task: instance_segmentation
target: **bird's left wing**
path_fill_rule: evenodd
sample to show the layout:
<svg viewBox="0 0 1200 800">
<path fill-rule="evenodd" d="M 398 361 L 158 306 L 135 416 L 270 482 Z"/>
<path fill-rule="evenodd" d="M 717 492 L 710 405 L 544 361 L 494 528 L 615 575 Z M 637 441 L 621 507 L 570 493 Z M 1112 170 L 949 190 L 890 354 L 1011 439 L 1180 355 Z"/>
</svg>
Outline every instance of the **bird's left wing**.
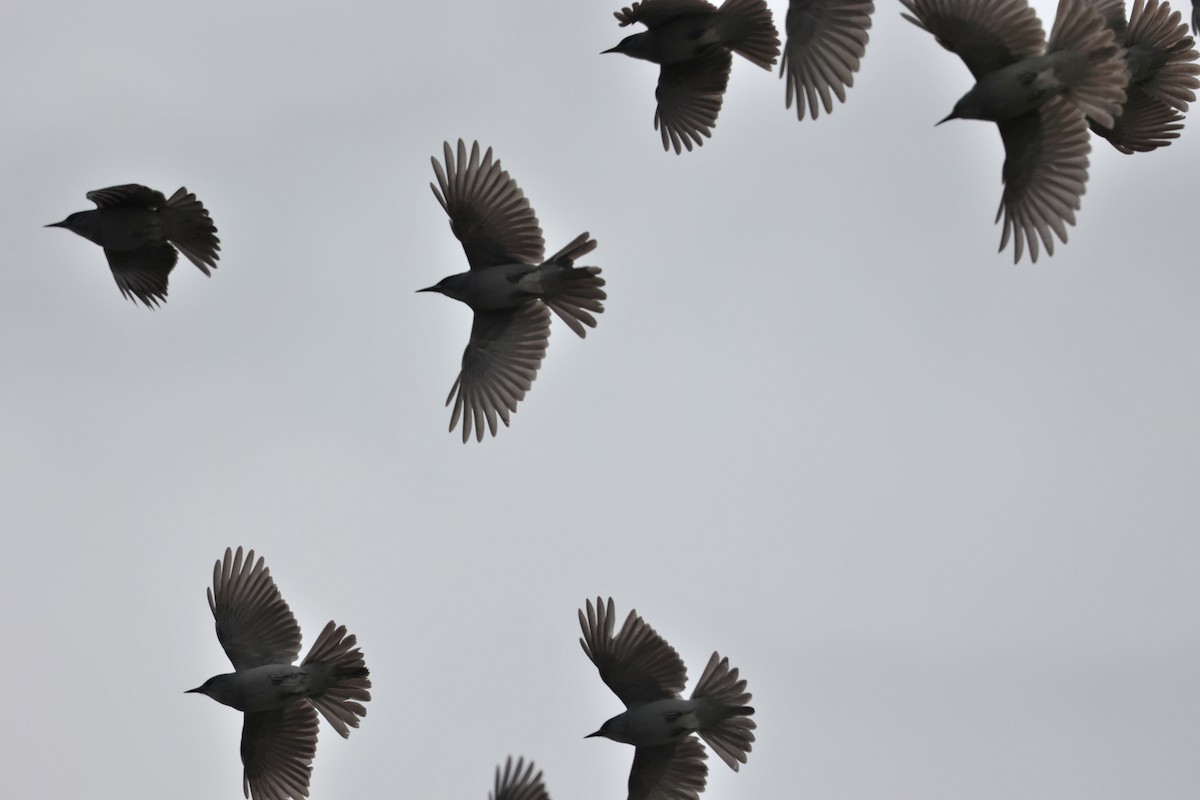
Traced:
<svg viewBox="0 0 1200 800">
<path fill-rule="evenodd" d="M 514 309 L 475 312 L 470 339 L 464 351 L 461 370 L 447 398 L 447 405 L 453 404 L 450 431 L 462 419 L 464 444 L 475 430 L 477 441 L 482 441 L 485 424 L 493 436 L 497 434 L 497 419 L 509 426 L 510 415 L 531 387 L 547 350 L 551 313 L 541 301 L 531 300 Z"/>
<path fill-rule="evenodd" d="M 307 797 L 312 763 L 315 754 L 318 732 L 318 721 L 316 709 L 306 700 L 300 700 L 283 708 L 245 714 L 241 745 L 241 754 L 244 767 L 244 792 L 246 797 L 255 800 L 298 800 Z"/>
<path fill-rule="evenodd" d="M 703 137 L 711 137 L 711 129 L 715 126 L 729 78 L 733 54 L 728 49 L 713 47 L 696 59 L 682 63 L 662 65 L 656 91 L 657 107 L 654 120 L 655 129 L 660 129 L 664 150 L 674 149 L 677 154 L 703 144 Z"/>
<path fill-rule="evenodd" d="M 654 747 L 636 747 L 628 784 L 628 800 L 696 800 L 705 787 L 707 771 L 704 748 L 695 737 L 689 735 L 676 743 Z"/>
<path fill-rule="evenodd" d="M 445 166 L 431 159 L 438 185 L 430 184 L 435 195 L 449 217 L 452 230 L 461 243 L 472 269 L 511 264 L 539 264 L 544 256 L 544 240 L 536 215 L 518 185 L 493 157 L 489 147 L 481 159 L 479 143 L 474 141 L 468 158 L 465 143 L 459 139 L 456 154 L 448 142 L 444 143 Z"/>
<path fill-rule="evenodd" d="M 846 88 L 853 85 L 853 77 L 865 52 L 874 4 L 872 0 L 791 0 L 785 23 L 787 38 L 781 61 L 780 74 L 786 76 L 786 106 L 790 108 L 795 97 L 798 118 L 804 119 L 806 106 L 814 120 L 819 116 L 818 98 L 828 114 L 833 108 L 831 93 L 841 102 L 845 102 Z"/>
<path fill-rule="evenodd" d="M 497 766 L 493 792 L 489 792 L 489 800 L 549 800 L 549 796 L 543 784 L 541 770 L 534 774 L 534 764 L 531 760 L 526 766 L 522 758 L 518 758 L 515 767 L 511 755 L 506 761 L 502 772 Z"/>
<path fill-rule="evenodd" d="M 228 547 L 223 558 L 214 565 L 213 586 L 208 592 L 209 604 L 215 619 L 217 636 L 235 669 L 242 670 L 269 664 L 292 664 L 298 655 L 301 645 L 301 633 L 297 621 L 282 597 L 261 557 L 256 560 L 252 549 L 243 560 L 243 549 L 239 546 L 235 554 Z"/>
<path fill-rule="evenodd" d="M 1082 112 L 1061 95 L 1044 104 L 1038 109 L 998 124 L 1006 152 L 1002 175 L 1005 184 L 996 220 L 1003 218 L 1002 251 L 1012 235 L 1014 242 L 1014 263 L 1020 260 L 1024 243 L 1028 239 L 1031 260 L 1037 262 L 1039 237 L 1049 254 L 1053 254 L 1053 233 L 1065 243 L 1067 239 L 1066 224 L 1075 224 L 1074 212 L 1079 209 L 1087 178 L 1089 145 L 1087 125 Z"/>
<path fill-rule="evenodd" d="M 166 301 L 169 275 L 177 261 L 177 252 L 171 245 L 164 242 L 155 244 L 147 244 L 132 250 L 104 249 L 106 256 L 115 280 L 123 296 L 129 299 L 138 299 L 151 309 Z"/>
</svg>

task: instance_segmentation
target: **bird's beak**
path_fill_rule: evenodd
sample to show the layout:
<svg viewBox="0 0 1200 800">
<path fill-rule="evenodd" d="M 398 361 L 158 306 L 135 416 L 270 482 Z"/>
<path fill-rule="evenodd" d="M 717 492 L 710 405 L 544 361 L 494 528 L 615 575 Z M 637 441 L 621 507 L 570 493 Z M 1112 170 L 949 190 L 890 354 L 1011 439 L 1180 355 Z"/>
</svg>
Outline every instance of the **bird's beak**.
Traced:
<svg viewBox="0 0 1200 800">
<path fill-rule="evenodd" d="M 583 738 L 591 738 L 603 735 L 602 731 L 599 730 L 595 732 L 587 735 Z"/>
<path fill-rule="evenodd" d="M 65 227 L 66 220 L 60 222 L 48 224 L 43 227 Z"/>
<path fill-rule="evenodd" d="M 935 123 L 935 127 L 947 121 L 957 118 L 956 114 L 952 111 L 951 113 L 941 120 Z"/>
<path fill-rule="evenodd" d="M 427 287 L 417 290 L 416 289 L 417 293 L 426 292 L 434 292 L 438 291 L 436 287 Z"/>
<path fill-rule="evenodd" d="M 601 54 L 615 53 L 619 52 L 619 45 L 604 51 L 601 51 L 600 55 Z"/>
<path fill-rule="evenodd" d="M 184 693 L 199 693 L 202 691 L 201 687 L 198 687 L 193 689 L 187 690 L 186 689 Z"/>
</svg>

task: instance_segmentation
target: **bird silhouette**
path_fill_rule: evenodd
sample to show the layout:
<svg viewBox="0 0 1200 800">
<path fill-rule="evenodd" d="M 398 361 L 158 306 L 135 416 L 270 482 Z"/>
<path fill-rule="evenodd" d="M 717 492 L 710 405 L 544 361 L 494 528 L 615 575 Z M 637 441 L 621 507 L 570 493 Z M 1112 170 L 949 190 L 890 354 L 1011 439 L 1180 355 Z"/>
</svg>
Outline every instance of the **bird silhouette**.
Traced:
<svg viewBox="0 0 1200 800">
<path fill-rule="evenodd" d="M 197 198 L 182 187 L 167 200 L 161 192 L 136 184 L 127 184 L 88 192 L 86 196 L 97 205 L 96 209 L 73 213 L 63 221 L 45 226 L 65 228 L 103 247 L 118 288 L 127 299 L 137 299 L 151 309 L 166 301 L 169 275 L 177 260 L 176 247 L 208 277 L 215 268 L 220 247 L 216 229 L 207 211 Z"/>
</svg>

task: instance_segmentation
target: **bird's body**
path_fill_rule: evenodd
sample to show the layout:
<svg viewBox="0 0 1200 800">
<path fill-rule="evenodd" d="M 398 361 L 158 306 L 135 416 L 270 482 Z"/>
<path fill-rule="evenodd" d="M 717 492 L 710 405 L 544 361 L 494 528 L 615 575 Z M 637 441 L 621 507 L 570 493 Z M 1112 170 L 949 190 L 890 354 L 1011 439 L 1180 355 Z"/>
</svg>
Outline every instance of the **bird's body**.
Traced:
<svg viewBox="0 0 1200 800">
<path fill-rule="evenodd" d="M 97 209 L 73 213 L 63 221 L 46 226 L 65 228 L 103 247 L 118 287 L 125 297 L 139 300 L 150 308 L 166 300 L 169 276 L 177 260 L 176 247 L 207 276 L 217 265 L 219 240 L 215 235 L 217 231 L 207 211 L 195 196 L 182 187 L 169 199 L 159 192 L 137 184 L 129 184 L 88 192 L 87 197 L 97 204 Z"/>
<path fill-rule="evenodd" d="M 450 430 L 462 419 L 464 443 L 474 431 L 481 442 L 485 426 L 495 435 L 498 420 L 509 426 L 510 415 L 532 385 L 547 348 L 552 310 L 581 338 L 597 323 L 593 313 L 602 313 L 605 282 L 598 267 L 576 266 L 576 261 L 598 246 L 586 231 L 548 259 L 544 259 L 544 242 L 537 218 L 516 182 L 493 159 L 490 147 L 481 159 L 478 141 L 473 144 L 469 159 L 463 140 L 458 140 L 457 159 L 448 142 L 444 146 L 445 167 L 432 159 L 438 183 L 430 186 L 449 217 L 452 231 L 462 244 L 471 270 L 443 278 L 438 284 L 418 291 L 433 291 L 467 304 L 474 313 L 471 336 L 462 358 L 462 368 L 446 402 L 454 402 Z"/>
<path fill-rule="evenodd" d="M 253 549 L 245 556 L 240 546 L 235 553 L 228 548 L 222 561 L 215 562 L 213 588 L 207 593 L 219 639 L 236 671 L 217 675 L 190 692 L 201 693 L 245 713 L 241 747 L 246 797 L 256 800 L 283 800 L 306 797 L 317 738 L 318 711 L 345 738 L 365 714 L 371 682 L 355 637 L 331 621 L 326 625 L 301 664 L 293 665 L 300 648 L 300 627 L 276 587 L 262 558 L 255 560 Z"/>
<path fill-rule="evenodd" d="M 579 615 L 582 648 L 597 667 L 603 680 L 626 705 L 626 711 L 606 721 L 591 737 L 603 737 L 636 747 L 629 778 L 629 800 L 695 800 L 706 783 L 705 751 L 692 734 L 698 735 L 735 771 L 745 762 L 754 740 L 754 709 L 745 704 L 752 698 L 736 669 L 714 651 L 688 699 L 681 696 L 687 672 L 678 654 L 632 610 L 616 635 L 614 601 L 597 599 L 595 607 L 589 600 Z"/>
<path fill-rule="evenodd" d="M 977 81 L 943 121 L 960 118 L 988 120 L 997 123 L 1006 154 L 1001 176 L 1005 186 L 996 220 L 1004 219 L 1000 250 L 1014 238 L 1014 262 L 1020 260 L 1027 241 L 1032 262 L 1038 260 L 1039 240 L 1052 255 L 1055 235 L 1065 243 L 1067 224 L 1073 224 L 1087 180 L 1088 117 L 1108 126 L 1120 115 L 1128 79 L 1120 46 L 1099 12 L 1085 0 L 1061 0 L 1048 42 L 1033 9 L 1023 0 L 900 0 L 910 13 L 903 17 L 933 34 L 945 48 L 960 55 Z"/>
<path fill-rule="evenodd" d="M 786 41 L 782 52 L 780 75 L 786 77 L 785 106 L 790 108 L 795 99 L 798 119 L 804 119 L 806 108 L 814 120 L 818 117 L 822 106 L 827 114 L 833 111 L 833 97 L 845 103 L 847 88 L 851 87 L 868 42 L 874 4 L 873 0 L 790 0 L 785 20 Z"/>
<path fill-rule="evenodd" d="M 778 58 L 779 40 L 770 11 L 763 0 L 726 0 L 719 9 L 705 0 L 643 0 L 614 13 L 621 26 L 640 23 L 648 29 L 631 35 L 603 53 L 619 53 L 661 65 L 656 95 L 655 128 L 660 130 L 664 149 L 678 153 L 703 144 L 703 138 L 711 136 L 729 79 L 733 51 L 768 71 Z"/>
</svg>

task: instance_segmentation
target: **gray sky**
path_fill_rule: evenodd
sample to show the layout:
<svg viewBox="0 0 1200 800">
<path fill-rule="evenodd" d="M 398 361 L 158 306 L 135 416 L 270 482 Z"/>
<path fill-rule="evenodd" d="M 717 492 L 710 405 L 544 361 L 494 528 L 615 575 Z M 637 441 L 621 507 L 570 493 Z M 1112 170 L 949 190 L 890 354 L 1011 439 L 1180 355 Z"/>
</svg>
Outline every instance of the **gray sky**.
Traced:
<svg viewBox="0 0 1200 800">
<path fill-rule="evenodd" d="M 1014 266 L 997 248 L 1002 147 L 993 124 L 935 123 L 971 85 L 965 66 L 883 0 L 848 104 L 799 124 L 778 78 L 738 58 L 713 140 L 688 155 L 664 154 L 652 125 L 656 66 L 600 52 L 623 37 L 606 3 L 458 3 L 21 3 L 6 11 L 0 92 L 7 192 L 0 199 L 0 370 L 4 371 L 0 489 L 6 524 L 5 788 L 12 797 L 240 797 L 239 713 L 183 691 L 228 668 L 204 596 L 214 560 L 238 543 L 264 554 L 309 643 L 330 617 L 358 635 L 376 686 L 363 727 L 344 742 L 323 722 L 312 797 L 485 798 L 494 765 L 510 752 L 536 759 L 554 800 L 622 798 L 632 748 L 582 736 L 622 709 L 579 647 L 575 610 L 600 593 L 637 610 L 681 653 L 694 682 L 713 648 L 730 657 L 753 691 L 759 738 L 740 775 L 710 757 L 709 798 L 1191 798 L 1200 780 L 1200 500 L 1200 335 L 1195 240 L 1200 130 L 1153 154 L 1124 156 L 1097 140 L 1079 223 L 1053 257 Z M 459 137 L 491 145 L 538 211 L 550 252 L 588 229 L 611 296 L 598 328 L 581 342 L 556 320 L 542 372 L 507 430 L 478 446 L 447 432 L 446 398 L 470 329 L 466 306 L 413 291 L 467 266 L 429 187 L 431 156 Z M 172 274 L 170 302 L 154 313 L 121 298 L 98 247 L 46 224 L 88 207 L 85 191 L 127 182 L 196 191 L 218 225 L 223 259 L 210 280 L 184 260 Z M 1053 3 L 1034 3 L 1048 27 Z"/>
</svg>

